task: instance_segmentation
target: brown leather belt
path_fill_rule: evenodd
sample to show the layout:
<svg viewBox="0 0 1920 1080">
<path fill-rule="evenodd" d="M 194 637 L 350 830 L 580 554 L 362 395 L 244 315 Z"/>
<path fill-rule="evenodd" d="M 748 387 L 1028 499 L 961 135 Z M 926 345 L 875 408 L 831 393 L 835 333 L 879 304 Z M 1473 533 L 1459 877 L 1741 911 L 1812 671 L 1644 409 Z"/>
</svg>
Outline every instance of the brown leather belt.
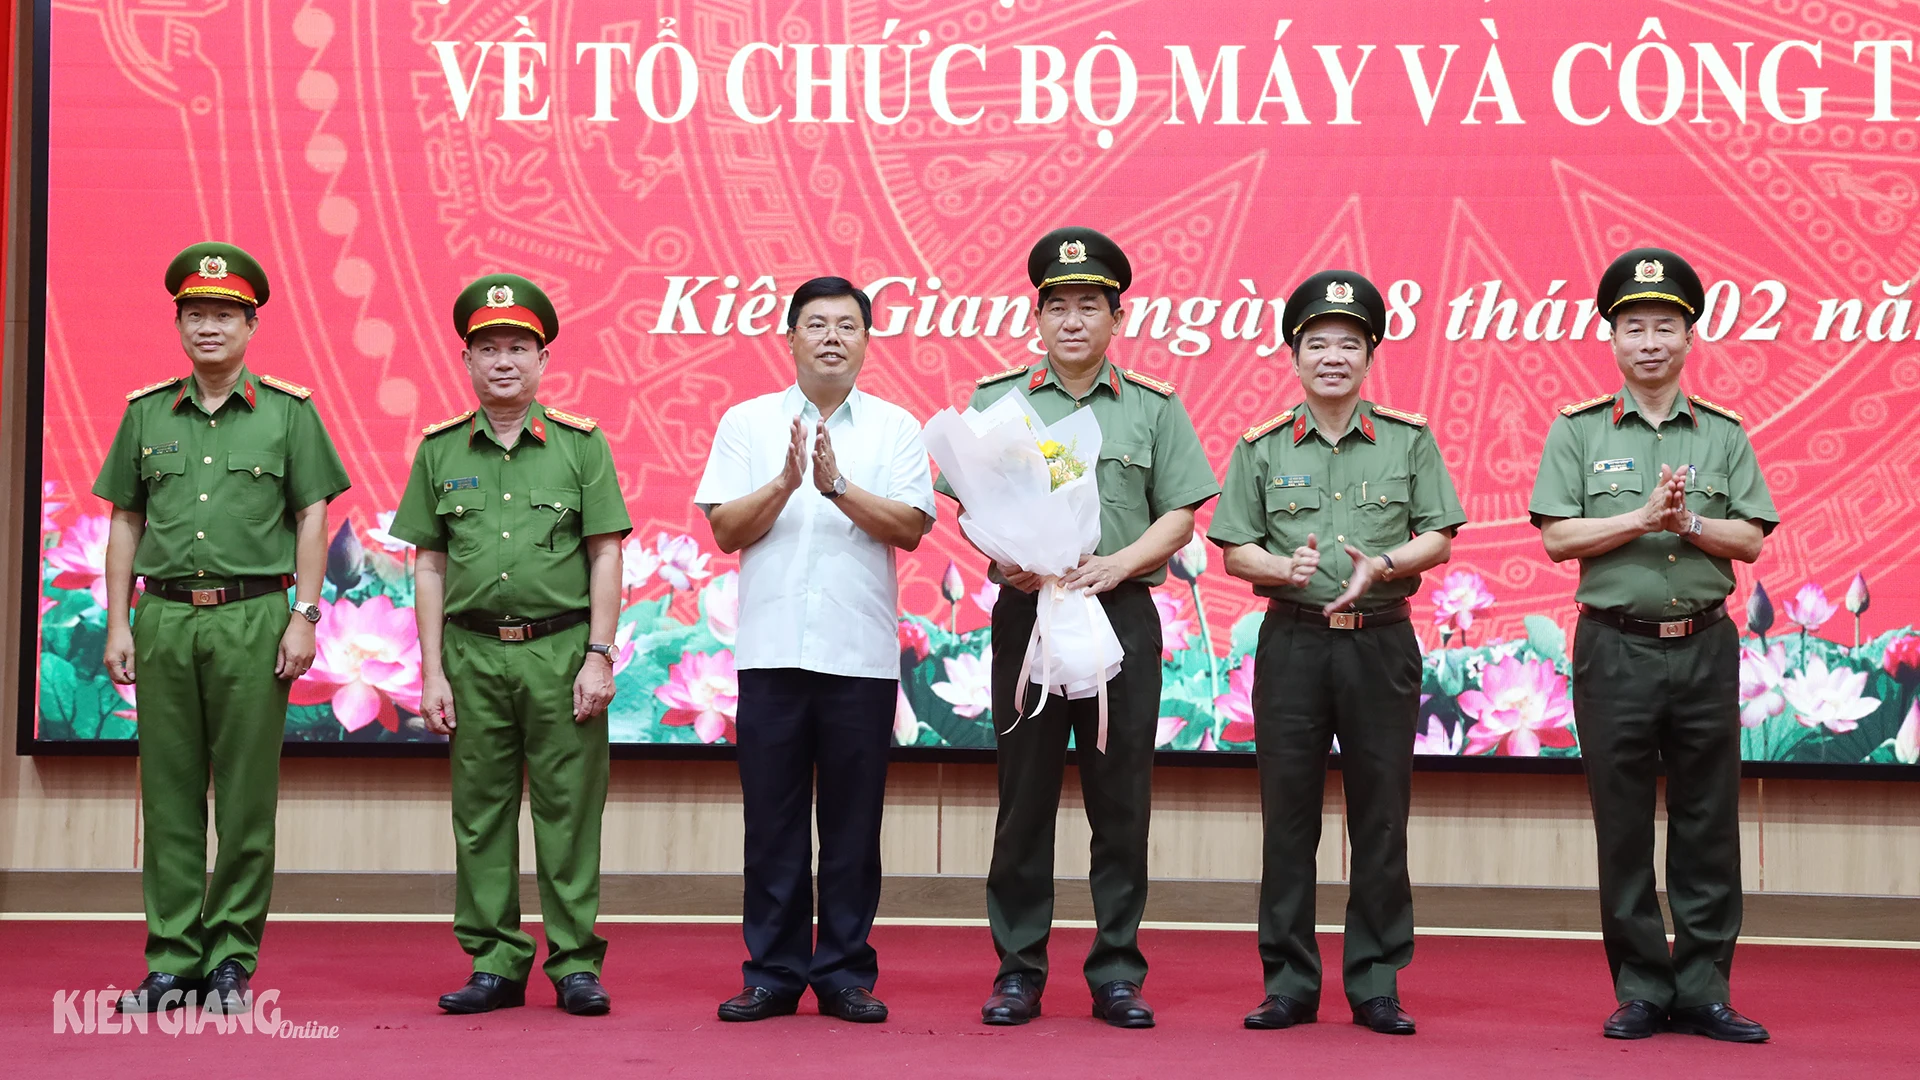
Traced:
<svg viewBox="0 0 1920 1080">
<path fill-rule="evenodd" d="M 282 592 L 296 584 L 294 575 L 274 575 L 231 578 L 144 579 L 143 592 L 166 600 L 200 606 L 215 606 Z"/>
<path fill-rule="evenodd" d="M 1298 604 L 1287 600 L 1271 599 L 1268 608 L 1269 615 L 1276 615 L 1337 630 L 1356 630 L 1393 625 L 1411 620 L 1412 606 L 1409 601 L 1403 601 L 1394 607 L 1375 612 L 1338 612 L 1330 616 L 1323 614 L 1320 607 Z"/>
<path fill-rule="evenodd" d="M 524 642 L 551 635 L 589 621 L 588 610 L 578 610 L 541 620 L 507 619 L 478 615 L 447 616 L 447 622 L 472 632 L 510 642 Z"/>
<path fill-rule="evenodd" d="M 1615 610 L 1597 608 L 1582 604 L 1580 608 L 1581 617 L 1633 635 L 1662 639 L 1684 638 L 1712 627 L 1727 618 L 1727 611 L 1724 604 L 1682 619 L 1661 621 L 1639 619 Z"/>
</svg>

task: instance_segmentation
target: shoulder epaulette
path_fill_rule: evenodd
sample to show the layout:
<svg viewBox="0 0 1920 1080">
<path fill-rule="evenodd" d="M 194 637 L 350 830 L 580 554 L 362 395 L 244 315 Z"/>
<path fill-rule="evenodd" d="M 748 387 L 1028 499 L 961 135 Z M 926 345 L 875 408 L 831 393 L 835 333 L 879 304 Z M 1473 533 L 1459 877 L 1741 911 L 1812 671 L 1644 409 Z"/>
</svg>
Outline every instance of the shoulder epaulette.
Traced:
<svg viewBox="0 0 1920 1080">
<path fill-rule="evenodd" d="M 1382 406 L 1376 403 L 1373 407 L 1374 413 L 1417 427 L 1427 427 L 1429 418 L 1421 414 L 1408 412 Z"/>
<path fill-rule="evenodd" d="M 1613 402 L 1615 394 L 1607 394 L 1564 406 L 1559 410 L 1561 415 L 1570 417 L 1607 403 Z"/>
<path fill-rule="evenodd" d="M 422 428 L 422 436 L 430 436 L 457 426 L 468 421 L 476 414 L 477 410 L 470 410 L 461 414 Z"/>
<path fill-rule="evenodd" d="M 163 389 L 174 387 L 182 380 L 179 376 L 171 379 L 159 381 L 127 393 L 125 398 L 130 402 Z"/>
<path fill-rule="evenodd" d="M 1019 366 L 980 377 L 976 381 L 977 386 L 987 386 L 1012 377 L 1026 374 L 1030 368 L 1026 366 Z"/>
<path fill-rule="evenodd" d="M 311 389 L 273 376 L 261 375 L 258 380 L 263 384 L 299 399 L 305 400 L 310 398 L 313 393 Z"/>
<path fill-rule="evenodd" d="M 1733 421 L 1737 424 L 1744 422 L 1741 414 L 1727 407 L 1708 400 L 1696 395 L 1689 395 L 1689 400 L 1697 405 L 1719 414 Z"/>
<path fill-rule="evenodd" d="M 598 425 L 597 420 L 549 407 L 545 411 L 547 418 L 580 431 L 589 433 L 595 430 Z"/>
<path fill-rule="evenodd" d="M 1294 414 L 1294 409 L 1288 409 L 1248 429 L 1243 435 L 1243 439 L 1250 443 L 1255 441 L 1279 427 L 1292 421 Z"/>
<path fill-rule="evenodd" d="M 1123 369 L 1123 376 L 1130 381 L 1154 391 L 1164 396 L 1172 396 L 1177 392 L 1175 387 L 1171 384 L 1129 369 Z"/>
</svg>

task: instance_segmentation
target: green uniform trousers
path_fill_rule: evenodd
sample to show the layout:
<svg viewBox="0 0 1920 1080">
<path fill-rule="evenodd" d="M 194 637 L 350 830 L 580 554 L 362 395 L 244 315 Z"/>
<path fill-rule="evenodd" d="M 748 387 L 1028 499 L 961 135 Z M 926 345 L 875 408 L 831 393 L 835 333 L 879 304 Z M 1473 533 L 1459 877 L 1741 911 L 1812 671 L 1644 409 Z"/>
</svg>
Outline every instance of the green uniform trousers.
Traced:
<svg viewBox="0 0 1920 1080">
<path fill-rule="evenodd" d="M 987 888 L 989 921 L 1003 976 L 1021 972 L 1044 982 L 1048 971 L 1047 946 L 1053 917 L 1055 832 L 1069 733 L 1073 736 L 1086 812 L 1092 831 L 1090 881 L 1097 933 L 1083 970 L 1091 989 L 1119 979 L 1142 984 L 1148 969 L 1136 939 L 1148 892 L 1147 862 L 1152 770 L 1161 691 L 1161 632 L 1158 612 L 1146 585 L 1129 581 L 1099 597 L 1125 653 L 1122 669 L 1108 684 L 1109 726 L 1106 753 L 1097 752 L 1098 700 L 1050 696 L 1040 713 L 1017 721 L 1016 684 L 1036 614 L 1036 595 L 1003 587 L 992 614 L 992 714 L 998 731 L 997 756 L 999 803 Z M 1038 690 L 1023 688 L 1037 703 Z"/>
<path fill-rule="evenodd" d="M 521 930 L 519 812 L 523 776 L 530 800 L 538 884 L 548 955 L 543 971 L 554 981 L 581 970 L 599 974 L 608 943 L 593 931 L 599 907 L 602 818 L 609 778 L 608 726 L 605 714 L 577 724 L 573 716 L 573 684 L 585 657 L 589 631 L 585 623 L 529 642 L 506 642 L 449 624 L 444 633 L 443 664 L 454 695 L 456 728 L 451 740 L 452 822 L 456 845 L 455 934 L 477 970 L 521 982 L 529 976 L 536 950 L 532 937 Z"/>
<path fill-rule="evenodd" d="M 1627 634 L 1589 619 L 1580 620 L 1573 653 L 1573 700 L 1597 835 L 1603 938 L 1618 1001 L 1643 1000 L 1665 1010 L 1728 1001 L 1731 961 L 1743 918 L 1738 811 L 1740 787 L 1738 632 L 1730 619 L 1686 638 L 1658 639 Z M 1670 951 L 1657 898 L 1654 864 L 1656 782 L 1664 764 L 1668 823 L 1666 883 L 1675 937 Z"/>
<path fill-rule="evenodd" d="M 1318 1007 L 1322 972 L 1315 932 L 1316 855 L 1321 835 L 1328 753 L 1337 734 L 1352 854 L 1343 956 L 1344 991 L 1353 1005 L 1381 996 L 1398 997 L 1397 973 L 1411 962 L 1414 946 L 1412 900 L 1406 853 L 1413 747 L 1418 716 L 1422 660 L 1410 622 L 1343 631 L 1295 618 L 1290 608 L 1269 609 L 1257 639 L 1252 703 L 1263 814 L 1263 871 L 1259 894 L 1258 941 L 1266 991 Z"/>
<path fill-rule="evenodd" d="M 275 676 L 279 645 L 289 618 L 286 596 L 276 593 L 221 605 L 200 607 L 142 594 L 133 621 L 143 833 L 143 889 L 148 931 L 146 954 L 150 970 L 197 979 L 228 959 L 254 971 L 273 888 L 278 780 L 290 683 Z M 210 881 L 207 875 L 208 778 L 215 794 L 216 859 Z"/>
</svg>

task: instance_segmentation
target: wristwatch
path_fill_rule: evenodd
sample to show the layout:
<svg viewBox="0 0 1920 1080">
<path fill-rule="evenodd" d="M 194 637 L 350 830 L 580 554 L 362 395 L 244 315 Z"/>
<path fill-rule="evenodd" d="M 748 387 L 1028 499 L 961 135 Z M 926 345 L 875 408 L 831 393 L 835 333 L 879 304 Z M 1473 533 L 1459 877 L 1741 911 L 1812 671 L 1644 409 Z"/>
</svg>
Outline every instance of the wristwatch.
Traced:
<svg viewBox="0 0 1920 1080">
<path fill-rule="evenodd" d="M 1386 553 L 1382 553 L 1381 557 L 1386 567 L 1387 576 L 1390 577 L 1396 572 L 1396 567 L 1390 555 Z"/>
<path fill-rule="evenodd" d="M 1697 537 L 1703 535 L 1703 525 L 1701 516 L 1695 512 L 1691 517 L 1687 533 L 1688 537 Z"/>
<path fill-rule="evenodd" d="M 822 491 L 823 496 L 829 499 L 838 499 L 846 493 L 847 483 L 844 474 L 836 477 L 830 488 Z"/>
<path fill-rule="evenodd" d="M 313 603 L 293 602 L 291 606 L 291 611 L 301 616 L 311 624 L 316 624 L 321 621 L 322 611 L 318 605 Z"/>
<path fill-rule="evenodd" d="M 601 654 L 611 662 L 615 659 L 615 649 L 613 645 L 597 643 L 589 643 L 587 647 L 587 652 Z"/>
</svg>

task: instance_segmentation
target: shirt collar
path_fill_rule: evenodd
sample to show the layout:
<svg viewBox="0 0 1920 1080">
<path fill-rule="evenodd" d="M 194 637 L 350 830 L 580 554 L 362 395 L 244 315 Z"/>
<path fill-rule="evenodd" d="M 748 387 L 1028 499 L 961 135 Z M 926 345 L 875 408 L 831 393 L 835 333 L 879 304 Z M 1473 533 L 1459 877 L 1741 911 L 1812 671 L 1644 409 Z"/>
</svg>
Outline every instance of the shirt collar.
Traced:
<svg viewBox="0 0 1920 1080">
<path fill-rule="evenodd" d="M 1363 399 L 1356 406 L 1346 429 L 1339 437 L 1326 440 L 1332 445 L 1338 445 L 1344 438 L 1357 430 L 1368 442 L 1376 442 L 1376 432 L 1372 416 L 1372 403 Z M 1303 403 L 1294 410 L 1295 417 L 1291 435 L 1292 441 L 1296 446 L 1305 439 L 1308 434 L 1319 431 L 1316 418 L 1307 404 Z"/>
<path fill-rule="evenodd" d="M 1123 381 L 1118 368 L 1107 359 L 1103 358 L 1100 368 L 1097 372 L 1089 396 L 1104 389 L 1116 399 L 1121 397 Z M 1068 393 L 1048 359 L 1030 370 L 1027 387 L 1029 393 L 1050 385 L 1064 394 Z"/>
<path fill-rule="evenodd" d="M 783 396 L 783 411 L 790 415 L 796 415 L 813 420 L 818 420 L 818 410 L 795 383 L 789 386 Z M 841 405 L 828 420 L 830 426 L 837 426 L 841 423 L 854 423 L 863 407 L 864 393 L 855 385 Z"/>
<path fill-rule="evenodd" d="M 1648 423 L 1635 398 L 1628 388 L 1623 387 L 1615 396 L 1611 417 L 1611 421 L 1615 427 L 1619 426 L 1627 415 L 1639 416 L 1643 423 Z M 1690 396 L 1682 390 L 1677 395 L 1673 414 L 1667 420 L 1679 419 L 1683 416 L 1691 423 L 1697 425 L 1697 417 Z"/>
<path fill-rule="evenodd" d="M 250 411 L 256 407 L 257 395 L 254 376 L 243 363 L 236 381 L 223 407 L 229 402 L 241 401 Z M 199 385 L 194 375 L 190 374 L 182 380 L 171 406 L 176 411 L 185 403 L 191 401 L 197 408 L 202 406 L 198 397 Z M 203 410 L 211 413 L 219 410 Z"/>
<path fill-rule="evenodd" d="M 544 444 L 546 433 L 546 413 L 543 405 L 536 400 L 530 405 L 522 427 L 523 433 L 531 436 L 536 442 Z M 481 435 L 501 446 L 483 408 L 475 411 L 469 422 L 469 442 Z"/>
</svg>

